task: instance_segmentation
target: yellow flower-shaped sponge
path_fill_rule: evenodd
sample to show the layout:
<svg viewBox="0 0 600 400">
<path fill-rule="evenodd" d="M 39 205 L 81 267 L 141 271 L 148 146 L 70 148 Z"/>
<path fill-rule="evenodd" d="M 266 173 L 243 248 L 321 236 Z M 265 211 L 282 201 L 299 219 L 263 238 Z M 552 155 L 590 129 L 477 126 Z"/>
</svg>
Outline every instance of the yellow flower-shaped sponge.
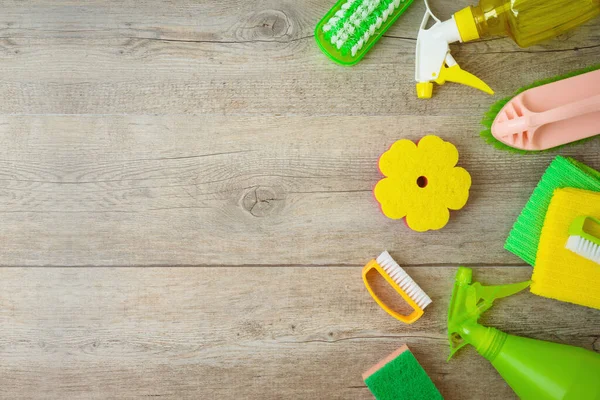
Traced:
<svg viewBox="0 0 600 400">
<path fill-rule="evenodd" d="M 407 139 L 400 140 L 394 143 L 389 150 L 383 153 L 379 161 L 379 168 L 385 178 L 379 181 L 374 189 L 374 194 L 384 214 L 391 219 L 400 219 L 406 217 L 406 223 L 413 230 L 421 232 L 440 229 L 446 225 L 449 219 L 449 210 L 459 210 L 467 203 L 471 182 L 470 174 L 464 169 L 456 166 L 459 156 L 455 146 L 434 135 L 429 135 L 422 138 L 417 144 Z"/>
</svg>

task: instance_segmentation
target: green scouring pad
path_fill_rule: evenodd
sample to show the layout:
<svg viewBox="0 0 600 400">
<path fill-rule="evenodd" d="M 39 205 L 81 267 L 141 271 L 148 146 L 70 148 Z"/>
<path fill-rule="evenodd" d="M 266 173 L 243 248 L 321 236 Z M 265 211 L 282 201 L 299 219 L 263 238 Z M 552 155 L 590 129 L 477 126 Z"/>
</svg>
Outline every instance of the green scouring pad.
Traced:
<svg viewBox="0 0 600 400">
<path fill-rule="evenodd" d="M 545 218 L 554 190 L 567 187 L 592 191 L 600 191 L 600 173 L 590 167 L 571 158 L 557 156 L 550 164 L 515 223 L 505 243 L 504 248 L 518 256 L 530 265 L 534 265 L 541 233 Z"/>
<path fill-rule="evenodd" d="M 406 345 L 404 345 L 375 365 L 363 374 L 363 379 L 370 390 L 377 400 L 443 400 L 443 398 L 429 377 Z"/>
</svg>

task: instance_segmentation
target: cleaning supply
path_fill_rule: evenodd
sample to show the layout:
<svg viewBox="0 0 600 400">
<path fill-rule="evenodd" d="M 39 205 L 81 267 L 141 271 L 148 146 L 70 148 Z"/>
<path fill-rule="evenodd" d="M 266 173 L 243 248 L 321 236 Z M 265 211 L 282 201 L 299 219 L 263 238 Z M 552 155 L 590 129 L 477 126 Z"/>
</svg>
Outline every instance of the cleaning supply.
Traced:
<svg viewBox="0 0 600 400">
<path fill-rule="evenodd" d="M 352 65 L 361 60 L 364 56 L 387 30 L 409 6 L 413 0 L 339 0 L 315 27 L 315 38 L 321 50 L 332 60 L 343 65 Z"/>
<path fill-rule="evenodd" d="M 543 224 L 553 194 L 555 189 L 569 187 L 594 191 L 600 191 L 600 173 L 584 164 L 573 159 L 557 156 L 550 164 L 515 223 L 503 247 L 533 266 L 535 262 Z M 559 246 L 564 248 L 564 243 Z"/>
<path fill-rule="evenodd" d="M 600 219 L 589 216 L 581 216 L 574 219 L 569 228 L 569 237 L 565 247 L 569 250 L 581 256 L 598 264 L 600 264 L 600 237 L 586 231 L 586 224 L 592 224 L 596 226 L 595 230 L 600 232 Z"/>
<path fill-rule="evenodd" d="M 416 70 L 417 90 L 418 98 L 431 98 L 433 82 L 443 84 L 445 80 L 466 84 L 490 93 L 491 89 L 480 80 L 471 75 L 462 73 L 450 54 L 448 44 L 456 42 L 465 42 L 489 36 L 510 36 L 520 47 L 527 47 L 544 40 L 550 39 L 586 22 L 600 13 L 600 2 L 596 0 L 481 0 L 477 6 L 469 6 L 455 13 L 451 19 L 443 22 L 434 17 L 428 7 L 417 39 Z M 431 28 L 425 29 L 430 14 L 436 22 Z M 456 72 L 448 74 L 453 67 Z"/>
<path fill-rule="evenodd" d="M 469 6 L 454 15 L 462 38 L 466 41 L 491 36 L 507 36 L 511 38 L 521 47 L 527 47 L 560 35 L 584 23 L 600 14 L 600 3 L 596 0 L 481 0 L 477 6 Z"/>
<path fill-rule="evenodd" d="M 442 400 L 443 398 L 440 393 L 422 367 L 407 346 L 404 345 L 375 365 L 363 374 L 363 379 L 370 390 L 377 400 Z"/>
<path fill-rule="evenodd" d="M 531 292 L 538 295 L 589 307 L 600 309 L 600 265 L 577 254 L 564 247 L 573 233 L 570 228 L 575 220 L 576 226 L 581 228 L 586 219 L 592 218 L 596 220 L 600 217 L 600 192 L 595 192 L 570 188 L 563 188 L 555 191 L 547 211 L 541 233 L 532 279 Z M 600 238 L 600 226 L 589 222 L 584 225 L 590 236 L 578 229 L 576 233 L 591 238 L 595 236 Z"/>
<path fill-rule="evenodd" d="M 450 358 L 461 348 L 468 344 L 473 345 L 479 354 L 489 361 L 522 400 L 564 400 L 568 399 L 587 400 L 597 400 L 600 396 L 600 354 L 582 348 L 510 335 L 495 328 L 479 325 L 478 320 L 482 313 L 491 307 L 494 300 L 512 295 L 526 288 L 530 282 L 523 282 L 510 285 L 484 286 L 477 282 L 472 283 L 472 270 L 461 266 L 456 275 L 448 316 L 448 334 L 451 350 Z"/>
<path fill-rule="evenodd" d="M 432 302 L 429 297 L 419 286 L 399 265 L 386 250 L 375 259 L 366 264 L 362 271 L 363 281 L 369 293 L 382 309 L 395 318 L 407 324 L 411 324 L 418 320 L 423 314 L 426 307 Z M 382 276 L 395 291 L 414 309 L 410 315 L 403 315 L 395 311 L 383 301 L 379 297 L 372 288 L 371 281 L 371 273 L 375 272 Z"/>
<path fill-rule="evenodd" d="M 433 81 L 441 85 L 447 81 L 459 83 L 476 88 L 490 94 L 494 94 L 493 90 L 484 82 L 473 74 L 461 69 L 450 53 L 449 44 L 459 41 L 461 42 L 472 39 L 464 37 L 464 32 L 460 32 L 458 28 L 458 21 L 465 20 L 464 10 L 454 15 L 452 19 L 442 22 L 431 12 L 427 0 L 425 0 L 426 11 L 418 33 L 416 49 L 415 70 L 416 88 L 418 98 L 431 98 L 433 89 Z M 430 18 L 436 21 L 431 27 L 427 28 Z"/>
<path fill-rule="evenodd" d="M 507 97 L 495 103 L 486 114 L 481 123 L 485 128 L 480 134 L 486 141 L 499 149 L 522 153 L 530 151 L 542 151 L 585 139 L 600 134 L 600 64 L 564 75 L 536 82 L 518 90 L 514 97 Z"/>
<path fill-rule="evenodd" d="M 468 199 L 471 180 L 469 173 L 464 169 L 456 166 L 459 156 L 455 146 L 434 135 L 429 135 L 422 138 L 417 144 L 407 139 L 398 140 L 379 158 L 379 171 L 386 177 L 377 183 L 374 189 L 374 196 L 380 204 L 382 211 L 388 218 L 395 219 L 406 218 L 406 224 L 413 230 L 420 232 L 441 229 L 449 222 L 449 209 L 458 210 L 465 206 Z"/>
</svg>

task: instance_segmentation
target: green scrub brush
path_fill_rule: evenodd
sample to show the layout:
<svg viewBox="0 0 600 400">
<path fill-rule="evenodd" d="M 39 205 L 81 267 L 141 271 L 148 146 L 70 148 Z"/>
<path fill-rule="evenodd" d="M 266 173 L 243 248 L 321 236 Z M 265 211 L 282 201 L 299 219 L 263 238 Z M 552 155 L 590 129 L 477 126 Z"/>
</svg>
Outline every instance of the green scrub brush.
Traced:
<svg viewBox="0 0 600 400">
<path fill-rule="evenodd" d="M 315 31 L 315 36 L 317 43 L 323 52 L 334 61 L 343 65 L 352 65 L 360 61 L 369 50 L 396 20 L 406 10 L 413 0 L 339 0 L 317 25 Z"/>
<path fill-rule="evenodd" d="M 519 89 L 513 96 L 504 98 L 493 104 L 481 122 L 485 128 L 479 135 L 488 143 L 499 149 L 520 153 L 543 151 L 559 148 L 567 144 L 580 142 L 591 139 L 598 131 L 600 112 L 596 102 L 585 109 L 579 106 L 578 95 L 584 99 L 598 98 L 600 90 L 597 84 L 598 75 L 590 72 L 600 70 L 600 64 L 592 66 L 563 75 L 538 81 Z M 560 118 L 544 118 L 550 116 L 561 115 L 566 118 L 564 111 L 567 107 L 571 107 L 570 114 L 575 114 L 571 118 L 564 120 Z M 540 121 L 548 119 L 547 126 L 537 126 L 534 121 Z M 514 129 L 514 134 L 508 136 L 503 128 Z M 574 90 L 577 95 L 569 94 L 569 89 Z M 526 127 L 519 125 L 517 123 L 525 123 Z"/>
</svg>

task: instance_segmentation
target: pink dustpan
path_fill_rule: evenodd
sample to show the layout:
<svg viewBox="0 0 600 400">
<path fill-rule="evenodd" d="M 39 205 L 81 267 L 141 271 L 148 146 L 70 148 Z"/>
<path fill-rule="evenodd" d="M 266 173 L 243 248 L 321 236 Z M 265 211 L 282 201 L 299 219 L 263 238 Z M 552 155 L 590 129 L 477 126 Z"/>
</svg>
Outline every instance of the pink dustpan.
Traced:
<svg viewBox="0 0 600 400">
<path fill-rule="evenodd" d="M 600 69 L 584 74 L 561 80 L 524 91 L 509 101 L 498 113 L 491 127 L 492 135 L 498 140 L 505 144 L 514 148 L 531 151 L 545 150 L 600 134 Z"/>
</svg>

